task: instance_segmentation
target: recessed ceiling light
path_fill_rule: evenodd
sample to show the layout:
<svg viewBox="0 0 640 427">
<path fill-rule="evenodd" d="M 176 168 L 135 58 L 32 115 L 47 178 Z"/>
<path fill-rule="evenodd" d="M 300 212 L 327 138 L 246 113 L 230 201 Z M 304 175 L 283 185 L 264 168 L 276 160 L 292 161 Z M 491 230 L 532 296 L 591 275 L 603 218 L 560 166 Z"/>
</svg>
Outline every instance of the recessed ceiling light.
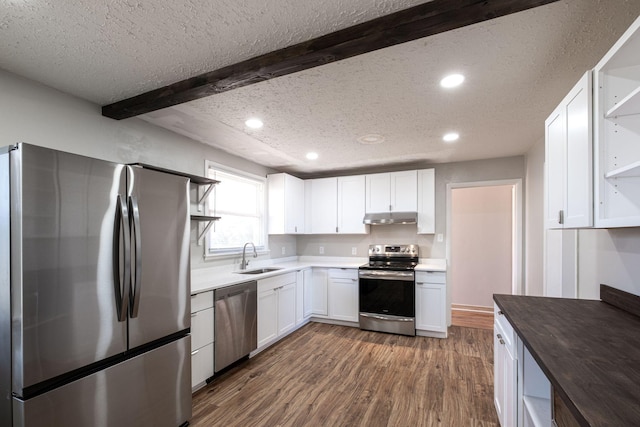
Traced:
<svg viewBox="0 0 640 427">
<path fill-rule="evenodd" d="M 381 143 L 385 140 L 384 136 L 377 134 L 367 134 L 357 138 L 358 142 L 365 145 L 372 145 Z"/>
<path fill-rule="evenodd" d="M 441 80 L 440 85 L 445 88 L 451 88 L 456 87 L 460 85 L 464 82 L 465 77 L 463 75 L 459 74 L 452 74 L 445 77 Z"/>
<path fill-rule="evenodd" d="M 309 160 L 314 160 L 318 159 L 318 154 L 314 152 L 310 152 L 306 154 L 306 158 Z"/>
<path fill-rule="evenodd" d="M 453 142 L 459 139 L 459 134 L 454 132 L 450 132 L 452 133 L 448 133 L 443 136 L 443 140 L 446 142 Z"/>
<path fill-rule="evenodd" d="M 260 119 L 256 118 L 251 118 L 247 120 L 246 119 L 245 124 L 246 126 L 253 129 L 258 129 L 262 127 L 263 127 L 263 123 Z"/>
</svg>

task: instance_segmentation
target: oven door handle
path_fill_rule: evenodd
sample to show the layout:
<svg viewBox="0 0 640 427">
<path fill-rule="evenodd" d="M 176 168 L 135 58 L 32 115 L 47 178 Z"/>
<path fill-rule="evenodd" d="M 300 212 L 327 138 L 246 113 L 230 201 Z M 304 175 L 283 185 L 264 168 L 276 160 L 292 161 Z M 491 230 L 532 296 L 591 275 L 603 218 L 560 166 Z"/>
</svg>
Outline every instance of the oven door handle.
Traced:
<svg viewBox="0 0 640 427">
<path fill-rule="evenodd" d="M 359 279 L 372 279 L 389 280 L 410 281 L 414 281 L 414 271 L 409 272 L 395 271 L 373 270 L 368 270 L 366 271 L 359 271 Z"/>
<path fill-rule="evenodd" d="M 416 319 L 414 318 L 409 318 L 395 317 L 395 316 L 392 318 L 381 315 L 377 315 L 366 313 L 359 313 L 360 317 L 373 318 L 379 320 L 387 321 L 402 322 L 412 322 Z"/>
</svg>

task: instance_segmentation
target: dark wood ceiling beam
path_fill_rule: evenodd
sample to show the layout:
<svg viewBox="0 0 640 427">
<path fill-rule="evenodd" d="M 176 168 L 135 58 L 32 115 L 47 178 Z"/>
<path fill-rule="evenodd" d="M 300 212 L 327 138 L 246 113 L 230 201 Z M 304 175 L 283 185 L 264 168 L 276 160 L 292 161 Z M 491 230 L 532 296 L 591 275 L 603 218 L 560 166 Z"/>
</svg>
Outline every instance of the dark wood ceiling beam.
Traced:
<svg viewBox="0 0 640 427">
<path fill-rule="evenodd" d="M 260 82 L 384 48 L 544 5 L 559 0 L 435 0 L 325 35 L 308 41 L 262 55 L 123 100 L 102 107 L 103 116 L 120 120 Z"/>
</svg>

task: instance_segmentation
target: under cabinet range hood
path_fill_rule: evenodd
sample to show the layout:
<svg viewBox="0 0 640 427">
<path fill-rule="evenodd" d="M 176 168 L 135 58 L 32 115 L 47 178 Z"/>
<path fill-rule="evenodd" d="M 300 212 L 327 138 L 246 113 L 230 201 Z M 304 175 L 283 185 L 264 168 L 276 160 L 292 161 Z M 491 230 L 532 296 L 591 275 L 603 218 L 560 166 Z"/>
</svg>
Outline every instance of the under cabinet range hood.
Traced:
<svg viewBox="0 0 640 427">
<path fill-rule="evenodd" d="M 417 212 L 382 212 L 380 213 L 371 213 L 365 214 L 363 221 L 364 224 L 378 225 L 399 224 L 417 224 Z"/>
</svg>

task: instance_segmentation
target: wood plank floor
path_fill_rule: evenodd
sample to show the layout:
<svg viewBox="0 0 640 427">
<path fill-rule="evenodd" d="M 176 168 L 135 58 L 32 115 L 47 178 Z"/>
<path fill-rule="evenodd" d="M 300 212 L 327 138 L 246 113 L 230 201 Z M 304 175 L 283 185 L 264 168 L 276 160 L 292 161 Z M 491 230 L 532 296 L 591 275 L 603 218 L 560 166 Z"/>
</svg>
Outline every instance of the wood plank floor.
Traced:
<svg viewBox="0 0 640 427">
<path fill-rule="evenodd" d="M 466 426 L 499 427 L 493 403 L 493 376 L 492 331 L 457 327 L 450 327 L 448 339 L 410 337 L 363 331 L 355 328 L 317 323 L 310 323 L 245 363 L 224 374 L 194 395 L 192 426 L 433 426 Z"/>
<path fill-rule="evenodd" d="M 452 325 L 465 327 L 487 329 L 492 330 L 494 321 L 493 310 L 492 308 L 486 309 L 479 307 L 475 309 L 468 309 L 461 307 L 452 306 L 451 314 Z"/>
</svg>

